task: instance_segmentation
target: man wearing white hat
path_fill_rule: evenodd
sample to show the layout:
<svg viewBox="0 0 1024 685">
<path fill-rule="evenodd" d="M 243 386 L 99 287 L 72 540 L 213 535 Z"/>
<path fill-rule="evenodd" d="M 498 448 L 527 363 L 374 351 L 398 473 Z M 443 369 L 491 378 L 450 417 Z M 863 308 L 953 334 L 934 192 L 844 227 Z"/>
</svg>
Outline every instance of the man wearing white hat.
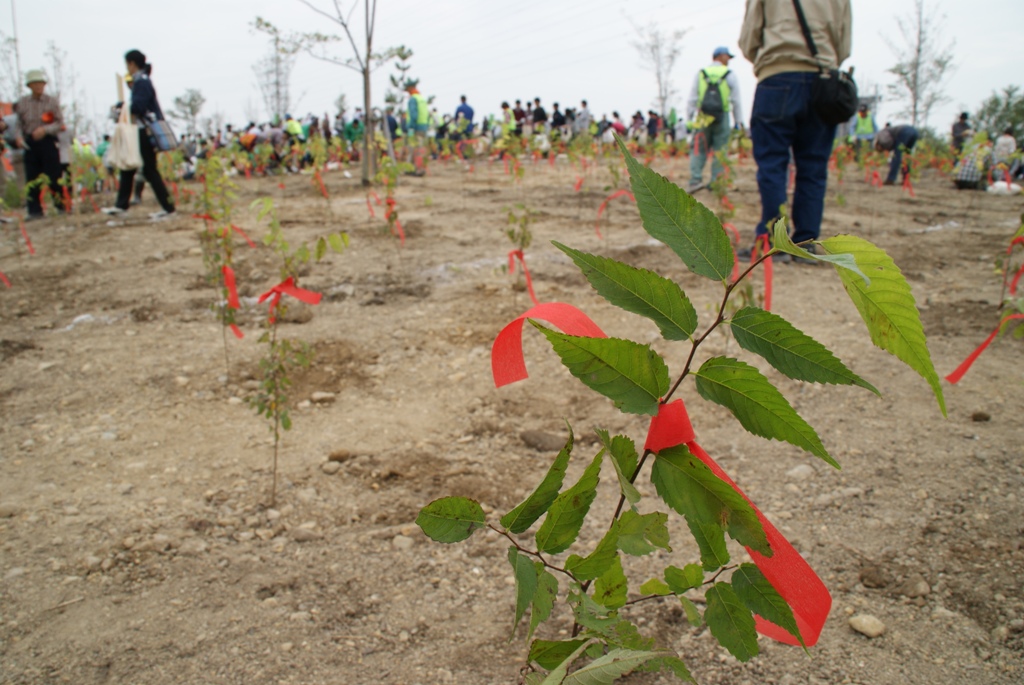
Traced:
<svg viewBox="0 0 1024 685">
<path fill-rule="evenodd" d="M 26 72 L 26 83 L 31 92 L 16 103 L 13 109 L 16 115 L 15 136 L 16 145 L 24 151 L 23 158 L 26 182 L 30 183 L 44 174 L 48 177 L 54 203 L 63 211 L 63 195 L 58 182 L 62 173 L 58 143 L 58 136 L 64 125 L 61 109 L 58 98 L 44 94 L 47 81 L 46 73 L 39 68 Z M 41 186 L 28 193 L 28 220 L 42 218 L 43 212 L 40 200 Z"/>
</svg>

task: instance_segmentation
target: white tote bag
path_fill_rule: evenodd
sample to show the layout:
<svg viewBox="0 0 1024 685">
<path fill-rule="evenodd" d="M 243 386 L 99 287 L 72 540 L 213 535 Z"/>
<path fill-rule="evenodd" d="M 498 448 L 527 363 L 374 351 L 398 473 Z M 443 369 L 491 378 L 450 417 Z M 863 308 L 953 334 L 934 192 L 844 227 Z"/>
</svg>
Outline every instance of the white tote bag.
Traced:
<svg viewBox="0 0 1024 685">
<path fill-rule="evenodd" d="M 122 108 L 108 152 L 111 165 L 120 170 L 139 169 L 142 165 L 138 127 L 130 121 L 128 104 L 125 103 Z"/>
</svg>

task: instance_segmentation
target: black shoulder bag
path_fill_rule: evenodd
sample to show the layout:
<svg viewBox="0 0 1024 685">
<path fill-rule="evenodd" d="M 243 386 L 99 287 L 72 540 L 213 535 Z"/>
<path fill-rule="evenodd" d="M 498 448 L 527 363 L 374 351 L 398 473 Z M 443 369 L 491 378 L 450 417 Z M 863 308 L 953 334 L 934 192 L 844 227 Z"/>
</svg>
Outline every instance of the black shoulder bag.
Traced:
<svg viewBox="0 0 1024 685">
<path fill-rule="evenodd" d="M 846 72 L 835 69 L 827 69 L 819 62 L 819 78 L 815 84 L 812 95 L 814 108 L 823 121 L 830 125 L 836 125 L 849 120 L 856 113 L 858 106 L 858 93 L 856 84 L 853 78 L 853 68 Z M 799 0 L 793 1 L 805 41 L 813 57 L 817 60 L 818 52 L 812 36 Z"/>
</svg>

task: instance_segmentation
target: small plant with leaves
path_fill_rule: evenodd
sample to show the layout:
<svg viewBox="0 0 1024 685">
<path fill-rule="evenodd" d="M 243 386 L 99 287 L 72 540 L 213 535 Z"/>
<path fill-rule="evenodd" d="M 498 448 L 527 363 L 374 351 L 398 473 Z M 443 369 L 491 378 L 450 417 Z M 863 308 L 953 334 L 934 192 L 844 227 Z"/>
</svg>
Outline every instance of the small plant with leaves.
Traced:
<svg viewBox="0 0 1024 685">
<path fill-rule="evenodd" d="M 251 406 L 268 421 L 273 438 L 272 484 L 270 506 L 276 502 L 277 474 L 279 450 L 282 432 L 292 429 L 288 391 L 291 384 L 291 373 L 294 369 L 308 367 L 312 357 L 307 342 L 279 337 L 279 323 L 287 308 L 282 296 L 288 296 L 310 305 L 319 303 L 321 294 L 298 287 L 299 270 L 311 260 L 319 261 L 329 252 L 342 253 L 348 247 L 348 236 L 344 233 L 333 233 L 317 238 L 312 251 L 305 242 L 295 247 L 286 239 L 271 198 L 263 198 L 253 202 L 251 206 L 259 210 L 258 219 L 268 221 L 269 231 L 262 241 L 279 256 L 281 282 L 260 296 L 259 303 L 270 301 L 265 331 L 258 340 L 267 348 L 259 363 L 260 381 L 258 390 L 249 400 Z"/>
<path fill-rule="evenodd" d="M 522 203 L 518 203 L 513 207 L 507 209 L 507 223 L 505 229 L 505 235 L 513 246 L 508 255 L 508 273 L 516 279 L 513 285 L 513 290 L 517 292 L 528 291 L 532 301 L 537 302 L 532 285 L 532 279 L 526 266 L 524 250 L 528 248 L 532 242 L 533 236 L 530 227 L 536 220 L 537 212 L 531 209 Z M 516 265 L 517 258 L 519 263 L 519 269 Z"/>
<path fill-rule="evenodd" d="M 497 386 L 526 377 L 520 337 L 525 319 L 548 340 L 570 374 L 629 414 L 651 417 L 650 429 L 640 450 L 633 437 L 596 429 L 601 447 L 572 486 L 562 488 L 575 446 L 573 433 L 528 498 L 495 520 L 489 520 L 479 502 L 463 497 L 443 497 L 423 507 L 416 521 L 428 537 L 442 543 L 459 543 L 483 528 L 494 531 L 508 542 L 508 560 L 516 583 L 513 634 L 528 613 L 528 655 L 521 682 L 531 685 L 610 683 L 629 672 L 667 670 L 684 680 L 693 679 L 681 658 L 656 637 L 642 635 L 636 616 L 640 604 L 666 601 L 679 602 L 692 625 L 706 623 L 712 636 L 740 661 L 758 654 L 757 632 L 796 645 L 813 646 L 828 614 L 832 598 L 809 566 L 696 442 L 681 396 L 685 392 L 729 409 L 744 429 L 758 436 L 788 443 L 835 467 L 839 467 L 817 434 L 755 365 L 727 356 L 707 356 L 704 344 L 719 328 L 728 327 L 741 348 L 797 381 L 857 386 L 878 393 L 823 346 L 778 315 L 752 306 L 728 314 L 727 302 L 764 256 L 732 280 L 734 257 L 728 239 L 715 215 L 679 188 L 629 155 L 620 140 L 645 231 L 671 248 L 690 271 L 722 286 L 721 302 L 710 321 L 702 322 L 679 284 L 645 269 L 555 243 L 580 269 L 598 293 L 615 306 L 654 321 L 667 343 L 683 344 L 685 363 L 673 381 L 666 361 L 648 345 L 607 337 L 579 309 L 555 302 L 535 307 L 501 331 L 491 353 Z M 858 237 L 841 235 L 817 242 L 821 255 L 791 243 L 783 222 L 777 222 L 771 254 L 782 252 L 831 264 L 866 324 L 872 341 L 910 366 L 929 383 L 944 414 L 946 408 L 909 285 L 885 251 Z M 683 517 L 695 542 L 698 557 L 667 565 L 652 576 L 639 558 L 681 546 L 669 538 L 669 511 Z M 596 497 L 602 470 L 608 470 L 617 501 L 606 532 L 597 540 L 579 539 Z M 755 563 L 732 563 L 727 536 L 746 547 Z M 573 620 L 572 633 L 563 637 L 545 625 L 560 614 Z M 643 496 L 636 482 L 646 470 L 656 496 Z M 687 594 L 700 589 L 706 602 L 703 613 Z M 540 319 L 560 327 L 564 332 L 539 324 Z"/>
</svg>

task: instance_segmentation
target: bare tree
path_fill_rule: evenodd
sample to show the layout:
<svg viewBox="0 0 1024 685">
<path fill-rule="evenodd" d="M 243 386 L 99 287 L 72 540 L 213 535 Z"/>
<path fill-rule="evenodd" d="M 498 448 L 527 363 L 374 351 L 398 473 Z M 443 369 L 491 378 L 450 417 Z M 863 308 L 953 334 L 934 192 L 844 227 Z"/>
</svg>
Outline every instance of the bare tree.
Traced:
<svg viewBox="0 0 1024 685">
<path fill-rule="evenodd" d="M 283 119 L 290 109 L 291 104 L 290 93 L 290 80 L 298 52 L 302 47 L 302 42 L 297 37 L 287 36 L 274 26 L 258 16 L 253 23 L 253 28 L 268 35 L 271 40 L 271 49 L 269 54 L 258 62 L 253 67 L 268 116 L 272 119 Z"/>
<path fill-rule="evenodd" d="M 16 44 L 14 38 L 8 36 L 0 31 L 0 101 L 13 103 L 20 99 L 24 86 L 17 63 Z"/>
<path fill-rule="evenodd" d="M 896 77 L 896 82 L 889 85 L 887 90 L 906 105 L 898 114 L 910 117 L 912 126 L 926 125 L 932 108 L 950 100 L 944 95 L 945 79 L 953 70 L 953 49 L 955 41 L 944 44 L 941 33 L 941 24 L 945 17 L 926 7 L 925 0 L 914 0 L 914 8 L 910 15 L 895 18 L 902 38 L 902 44 L 898 44 L 886 37 L 885 39 L 898 62 L 887 71 Z"/>
<path fill-rule="evenodd" d="M 630 43 L 638 53 L 641 59 L 641 66 L 654 74 L 657 85 L 658 93 L 654 103 L 658 108 L 659 114 L 663 115 L 667 113 L 671 102 L 678 93 L 672 84 L 672 72 L 682 49 L 682 41 L 687 32 L 686 30 L 662 31 L 658 24 L 652 22 L 645 27 L 632 24 L 638 38 Z"/>
<path fill-rule="evenodd" d="M 198 127 L 197 125 L 199 114 L 206 100 L 198 89 L 187 89 L 183 95 L 174 98 L 173 102 L 174 108 L 167 114 L 171 117 L 185 122 L 188 134 L 196 134 Z"/>
<path fill-rule="evenodd" d="M 362 0 L 363 12 L 363 23 L 361 35 L 358 26 L 353 19 L 360 5 L 359 0 L 355 0 L 347 11 L 342 5 L 342 0 L 330 0 L 331 10 L 325 10 L 308 0 L 297 0 L 314 12 L 339 27 L 345 35 L 344 39 L 336 35 L 317 33 L 306 33 L 293 36 L 311 56 L 317 59 L 348 68 L 360 74 L 363 82 L 363 107 L 366 119 L 363 140 L 362 167 L 362 184 L 367 185 L 371 184 L 372 166 L 375 162 L 370 155 L 370 144 L 374 129 L 371 99 L 371 73 L 394 57 L 395 49 L 388 49 L 382 53 L 374 52 L 373 45 L 377 0 Z M 351 57 L 341 57 L 331 50 L 332 45 L 346 41 L 351 49 Z"/>
</svg>

